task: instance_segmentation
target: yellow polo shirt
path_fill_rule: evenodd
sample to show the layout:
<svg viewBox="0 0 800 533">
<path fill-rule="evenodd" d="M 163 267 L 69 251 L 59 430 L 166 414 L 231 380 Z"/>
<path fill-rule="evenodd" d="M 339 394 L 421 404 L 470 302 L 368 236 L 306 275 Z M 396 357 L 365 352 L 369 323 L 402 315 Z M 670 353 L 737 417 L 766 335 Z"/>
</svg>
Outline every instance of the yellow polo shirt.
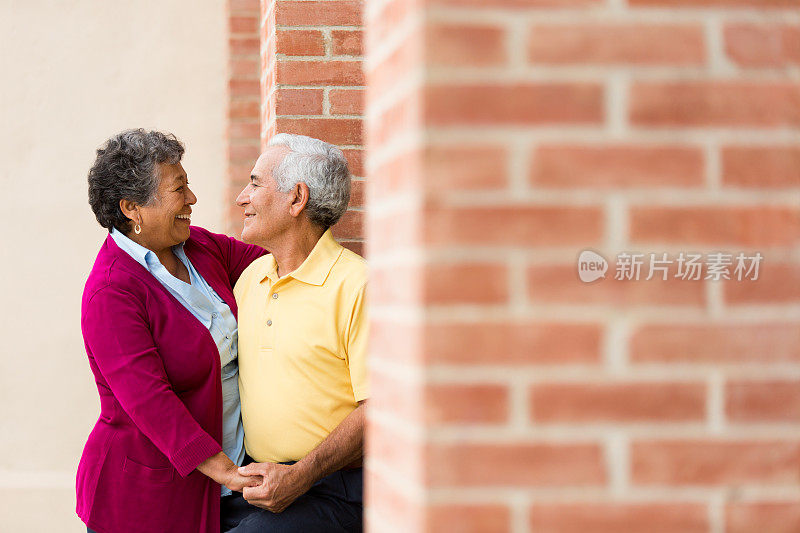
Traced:
<svg viewBox="0 0 800 533">
<path fill-rule="evenodd" d="M 258 462 L 299 461 L 331 433 L 346 416 L 368 397 L 366 358 L 368 327 L 365 296 L 367 268 L 365 259 L 339 245 L 327 229 L 299 269 L 278 278 L 276 261 L 272 255 L 266 255 L 253 262 L 242 274 L 234 289 L 238 310 L 239 330 L 239 382 L 246 451 Z"/>
</svg>

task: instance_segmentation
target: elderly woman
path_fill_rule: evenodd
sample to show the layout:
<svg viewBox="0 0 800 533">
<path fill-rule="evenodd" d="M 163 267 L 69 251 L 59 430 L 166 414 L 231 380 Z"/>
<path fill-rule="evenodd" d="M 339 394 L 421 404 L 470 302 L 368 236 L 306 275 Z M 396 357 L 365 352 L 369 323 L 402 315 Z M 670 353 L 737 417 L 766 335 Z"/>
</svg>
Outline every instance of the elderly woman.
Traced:
<svg viewBox="0 0 800 533">
<path fill-rule="evenodd" d="M 220 484 L 227 493 L 260 483 L 260 477 L 242 477 L 236 470 L 245 457 L 237 380 L 237 307 L 231 290 L 243 270 L 265 250 L 190 225 L 191 210 L 197 199 L 189 187 L 187 175 L 180 162 L 185 149 L 174 136 L 140 129 L 123 132 L 106 141 L 89 173 L 89 202 L 99 223 L 111 232 L 102 246 L 87 281 L 82 299 L 82 329 L 89 361 L 100 395 L 101 414 L 86 443 L 77 473 L 77 512 L 90 532 L 219 532 Z"/>
</svg>

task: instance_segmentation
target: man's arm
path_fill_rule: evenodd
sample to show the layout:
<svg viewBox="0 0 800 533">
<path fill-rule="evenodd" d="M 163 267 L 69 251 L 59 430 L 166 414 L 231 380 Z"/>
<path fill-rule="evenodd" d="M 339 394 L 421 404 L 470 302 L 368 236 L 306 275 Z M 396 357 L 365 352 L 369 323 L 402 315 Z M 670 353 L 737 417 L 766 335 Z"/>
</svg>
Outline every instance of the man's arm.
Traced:
<svg viewBox="0 0 800 533">
<path fill-rule="evenodd" d="M 272 463 L 255 463 L 239 468 L 239 473 L 244 476 L 263 475 L 263 483 L 255 487 L 245 487 L 243 493 L 245 499 L 251 504 L 277 513 L 282 511 L 303 494 L 308 491 L 315 482 L 332 473 L 362 458 L 364 437 L 366 400 L 363 400 L 326 438 L 305 457 L 293 465 L 284 465 Z"/>
</svg>

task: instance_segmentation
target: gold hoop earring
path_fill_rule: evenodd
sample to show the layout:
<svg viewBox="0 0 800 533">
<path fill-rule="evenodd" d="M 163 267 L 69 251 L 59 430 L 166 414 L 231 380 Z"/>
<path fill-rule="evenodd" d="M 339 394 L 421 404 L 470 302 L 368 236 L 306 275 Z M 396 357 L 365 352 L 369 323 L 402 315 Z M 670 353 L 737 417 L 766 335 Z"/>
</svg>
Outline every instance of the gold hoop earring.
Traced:
<svg viewBox="0 0 800 533">
<path fill-rule="evenodd" d="M 137 235 L 141 233 L 141 226 L 137 223 L 134 227 L 134 231 Z"/>
</svg>

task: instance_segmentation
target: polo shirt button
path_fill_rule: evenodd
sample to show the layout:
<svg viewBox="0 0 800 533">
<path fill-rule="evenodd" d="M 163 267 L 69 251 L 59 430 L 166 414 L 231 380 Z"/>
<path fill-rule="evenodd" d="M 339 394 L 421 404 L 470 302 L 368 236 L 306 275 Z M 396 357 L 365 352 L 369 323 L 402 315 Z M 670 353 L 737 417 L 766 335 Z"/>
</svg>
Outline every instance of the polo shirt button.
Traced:
<svg viewBox="0 0 800 533">
<path fill-rule="evenodd" d="M 219 314 L 216 312 L 215 312 L 212 314 L 213 318 L 219 318 Z"/>
<path fill-rule="evenodd" d="M 272 324 L 272 320 L 270 319 L 268 319 L 266 323 L 268 325 L 266 326 L 271 326 Z"/>
<path fill-rule="evenodd" d="M 277 293 L 273 293 L 272 298 L 274 299 L 278 299 L 278 295 Z"/>
</svg>

